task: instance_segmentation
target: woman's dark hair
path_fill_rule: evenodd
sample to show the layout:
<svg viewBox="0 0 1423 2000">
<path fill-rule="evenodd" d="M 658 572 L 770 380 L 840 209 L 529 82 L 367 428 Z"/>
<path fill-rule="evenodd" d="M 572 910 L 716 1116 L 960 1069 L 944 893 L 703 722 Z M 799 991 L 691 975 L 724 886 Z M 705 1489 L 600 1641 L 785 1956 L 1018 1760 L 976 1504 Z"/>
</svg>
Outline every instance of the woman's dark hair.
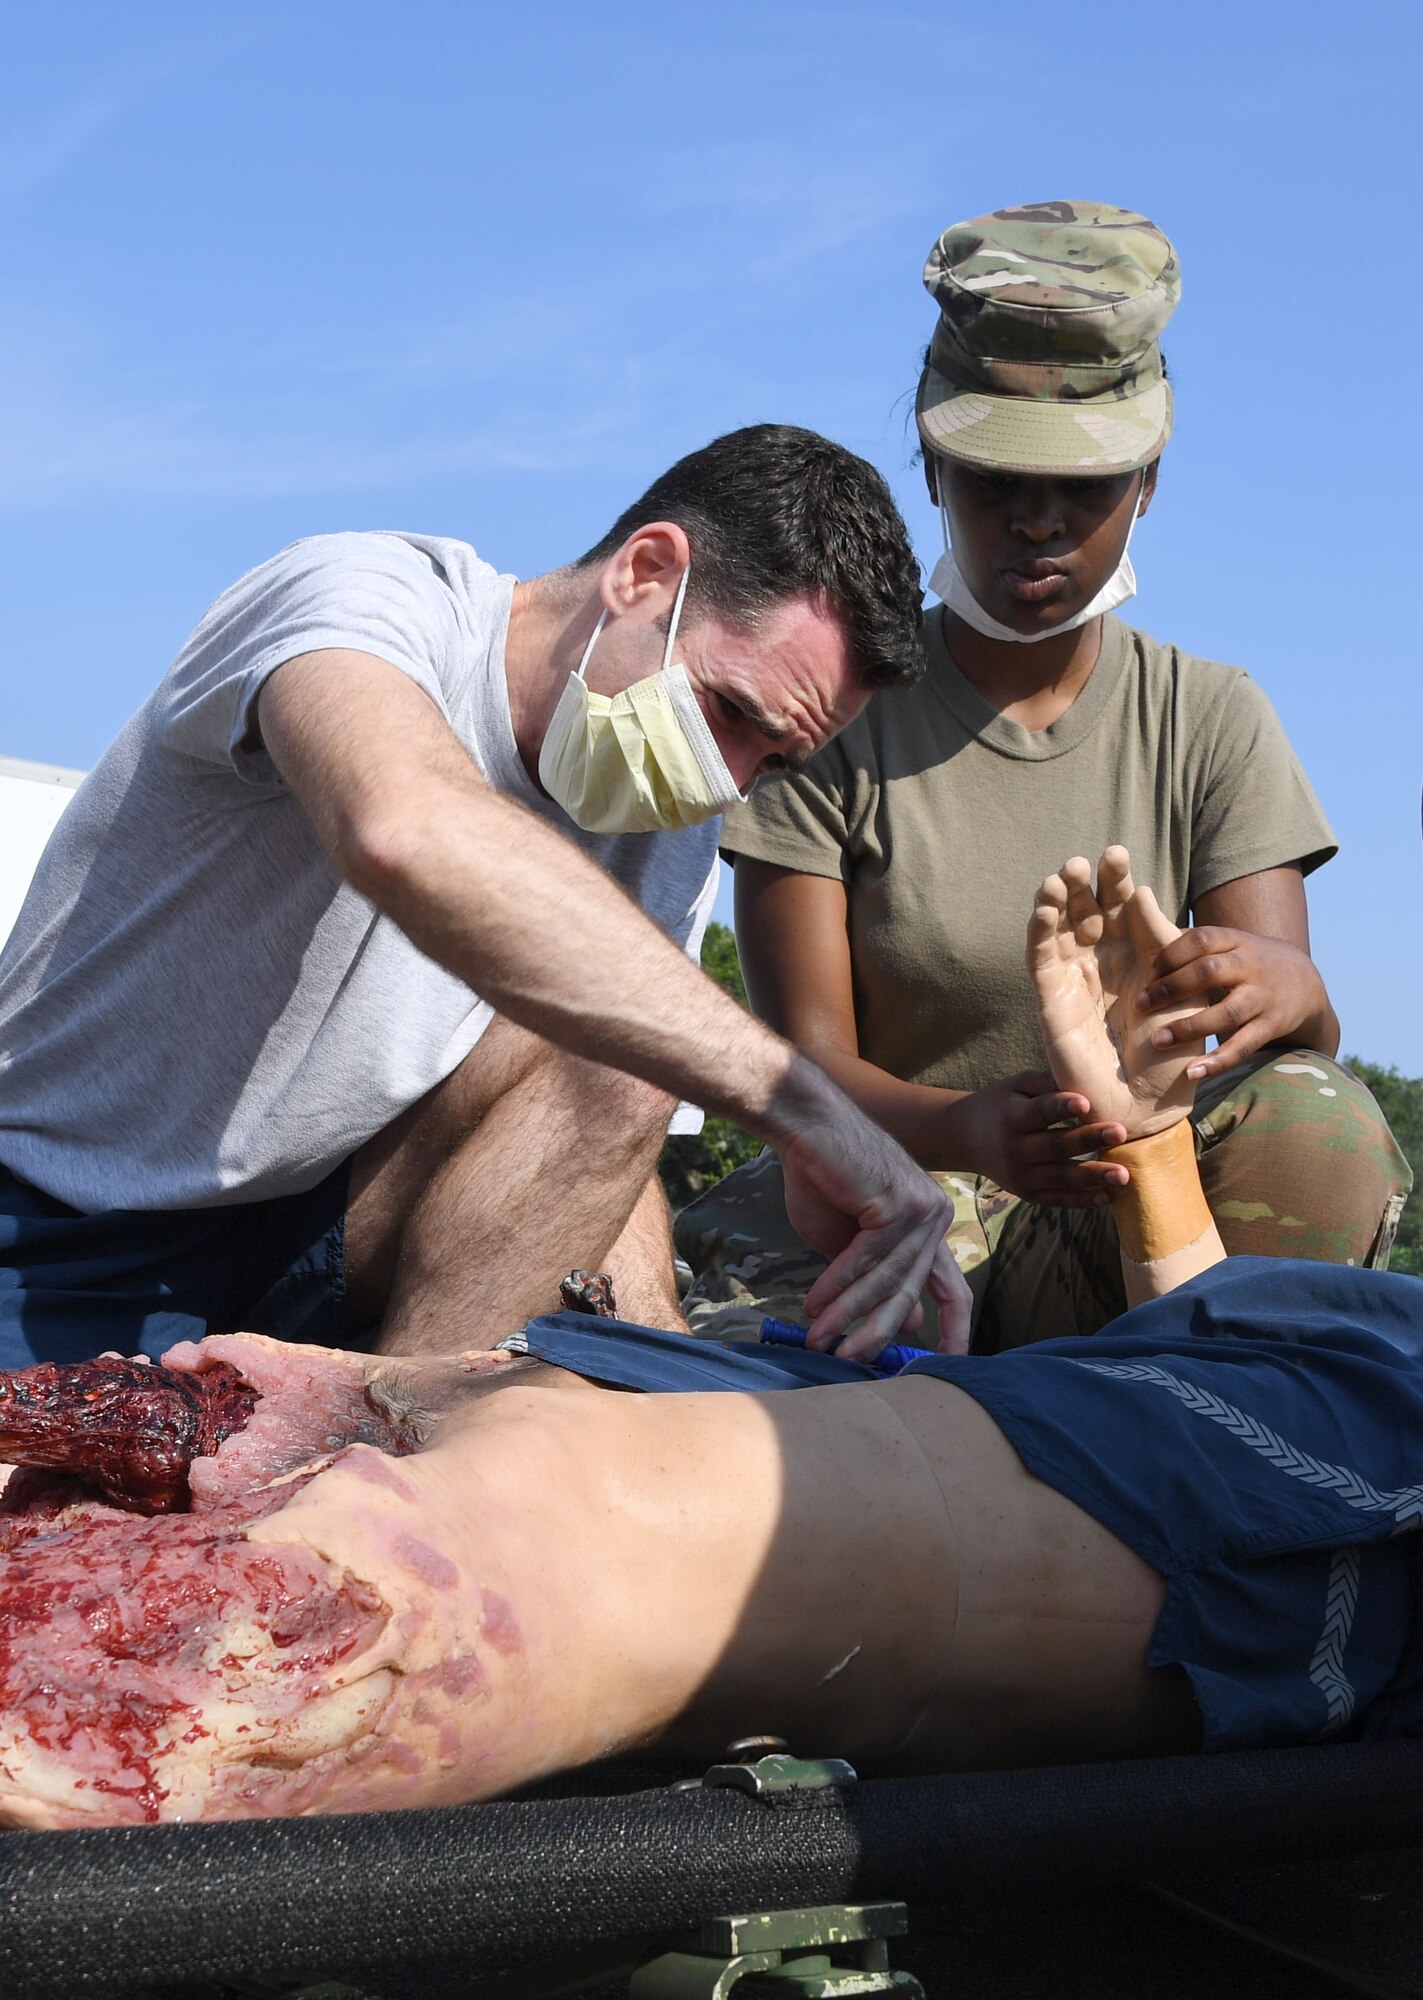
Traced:
<svg viewBox="0 0 1423 2000">
<path fill-rule="evenodd" d="M 576 567 L 603 562 L 640 527 L 660 519 L 682 526 L 693 551 L 687 603 L 738 624 L 753 627 L 760 613 L 778 603 L 801 595 L 823 598 L 842 618 L 861 681 L 872 686 L 911 685 L 923 673 L 921 584 L 905 526 L 885 481 L 866 461 L 812 431 L 791 426 L 753 425 L 725 435 L 676 462 L 622 515 Z"/>
</svg>

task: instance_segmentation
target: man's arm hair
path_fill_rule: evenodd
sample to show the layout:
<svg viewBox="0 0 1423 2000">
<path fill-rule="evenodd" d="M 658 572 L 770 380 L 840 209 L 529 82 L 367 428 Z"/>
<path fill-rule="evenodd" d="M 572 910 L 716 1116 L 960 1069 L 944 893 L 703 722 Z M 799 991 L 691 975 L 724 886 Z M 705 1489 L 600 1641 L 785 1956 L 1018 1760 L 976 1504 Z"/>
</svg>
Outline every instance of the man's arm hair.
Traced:
<svg viewBox="0 0 1423 2000">
<path fill-rule="evenodd" d="M 428 696 L 396 668 L 370 654 L 330 650 L 301 656 L 276 669 L 258 697 L 258 723 L 267 750 L 339 874 L 401 928 L 418 947 L 509 1018 L 573 1053 L 609 1064 L 769 1134 L 772 1100 L 796 1060 L 793 1050 L 719 991 L 596 864 L 533 813 L 490 787 Z"/>
</svg>

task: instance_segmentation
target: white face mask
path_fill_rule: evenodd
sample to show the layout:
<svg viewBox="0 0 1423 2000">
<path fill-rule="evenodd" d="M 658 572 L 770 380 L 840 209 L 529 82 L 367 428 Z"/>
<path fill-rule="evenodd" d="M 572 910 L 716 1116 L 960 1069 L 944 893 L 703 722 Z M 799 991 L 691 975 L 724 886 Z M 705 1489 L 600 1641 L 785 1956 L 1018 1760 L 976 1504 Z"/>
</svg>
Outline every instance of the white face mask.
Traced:
<svg viewBox="0 0 1423 2000">
<path fill-rule="evenodd" d="M 977 603 L 959 569 L 951 547 L 948 511 L 940 492 L 938 502 L 945 550 L 931 574 L 929 587 L 950 610 L 986 637 L 1017 643 L 1036 643 L 1079 627 L 1091 620 L 1114 610 L 1136 594 L 1137 583 L 1128 552 L 1137 521 L 1146 478 L 1144 471 L 1120 560 L 1114 571 L 1088 605 L 1061 623 L 1026 634 L 998 622 Z"/>
<path fill-rule="evenodd" d="M 582 830 L 595 833 L 670 831 L 700 823 L 744 801 L 694 695 L 684 664 L 671 662 L 691 565 L 679 582 L 660 671 L 609 697 L 588 690 L 586 667 L 609 614 L 603 610 L 576 671 L 564 688 L 541 747 L 538 770 L 542 785 Z"/>
</svg>

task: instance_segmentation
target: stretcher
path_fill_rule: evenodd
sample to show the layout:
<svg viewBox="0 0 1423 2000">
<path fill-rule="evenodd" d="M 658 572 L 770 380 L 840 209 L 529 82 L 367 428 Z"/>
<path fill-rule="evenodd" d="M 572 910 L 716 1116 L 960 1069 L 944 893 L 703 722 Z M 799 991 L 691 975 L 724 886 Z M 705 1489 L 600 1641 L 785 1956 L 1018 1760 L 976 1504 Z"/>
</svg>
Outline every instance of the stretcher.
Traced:
<svg viewBox="0 0 1423 2000">
<path fill-rule="evenodd" d="M 1307 2000 L 1342 1991 L 1393 1997 L 1423 1993 L 1423 1740 L 915 1778 L 856 1779 L 847 1767 L 762 1756 L 691 1777 L 644 1764 L 596 1767 L 516 1799 L 458 1808 L 311 1819 L 0 1835 L 0 1993 L 22 2000 L 302 1995 L 304 2000 L 550 2000 L 565 1993 L 647 2000 L 887 1993 L 971 2000 L 1249 1993 L 1251 2000 Z"/>
</svg>

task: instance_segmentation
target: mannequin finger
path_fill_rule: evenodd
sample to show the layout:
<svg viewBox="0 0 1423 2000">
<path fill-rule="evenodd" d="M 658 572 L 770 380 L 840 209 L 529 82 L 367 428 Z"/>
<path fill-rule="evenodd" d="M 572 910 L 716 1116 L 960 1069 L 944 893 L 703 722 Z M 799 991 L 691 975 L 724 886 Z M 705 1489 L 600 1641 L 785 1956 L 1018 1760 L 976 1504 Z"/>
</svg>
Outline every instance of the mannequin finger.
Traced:
<svg viewBox="0 0 1423 2000">
<path fill-rule="evenodd" d="M 1106 848 L 1098 864 L 1098 899 L 1109 922 L 1120 920 L 1127 904 L 1135 892 L 1128 849 L 1118 844 Z"/>
<path fill-rule="evenodd" d="M 1057 962 L 1057 942 L 1062 926 L 1060 910 L 1049 902 L 1044 901 L 1040 890 L 1040 899 L 1035 905 L 1028 922 L 1026 941 L 1026 956 L 1029 972 L 1039 967 L 1045 968 Z"/>
<path fill-rule="evenodd" d="M 1061 871 L 1048 875 L 1039 887 L 1035 901 L 1035 908 L 1050 908 L 1059 914 L 1065 913 L 1069 894 L 1068 886 Z"/>
<path fill-rule="evenodd" d="M 1104 928 L 1103 913 L 1093 888 L 1091 863 L 1079 855 L 1066 862 L 1061 872 L 1068 891 L 1067 914 L 1075 938 L 1079 945 L 1091 946 L 1100 941 Z"/>
<path fill-rule="evenodd" d="M 1142 951 L 1154 954 L 1181 934 L 1179 929 L 1161 910 L 1154 893 L 1148 886 L 1137 889 L 1126 907 L 1127 926 L 1132 942 Z"/>
<path fill-rule="evenodd" d="M 1027 963 L 1029 971 L 1040 969 L 1045 970 L 1059 962 L 1058 942 L 1068 931 L 1066 915 L 1068 893 L 1060 875 L 1048 877 L 1039 888 L 1027 929 Z"/>
</svg>

